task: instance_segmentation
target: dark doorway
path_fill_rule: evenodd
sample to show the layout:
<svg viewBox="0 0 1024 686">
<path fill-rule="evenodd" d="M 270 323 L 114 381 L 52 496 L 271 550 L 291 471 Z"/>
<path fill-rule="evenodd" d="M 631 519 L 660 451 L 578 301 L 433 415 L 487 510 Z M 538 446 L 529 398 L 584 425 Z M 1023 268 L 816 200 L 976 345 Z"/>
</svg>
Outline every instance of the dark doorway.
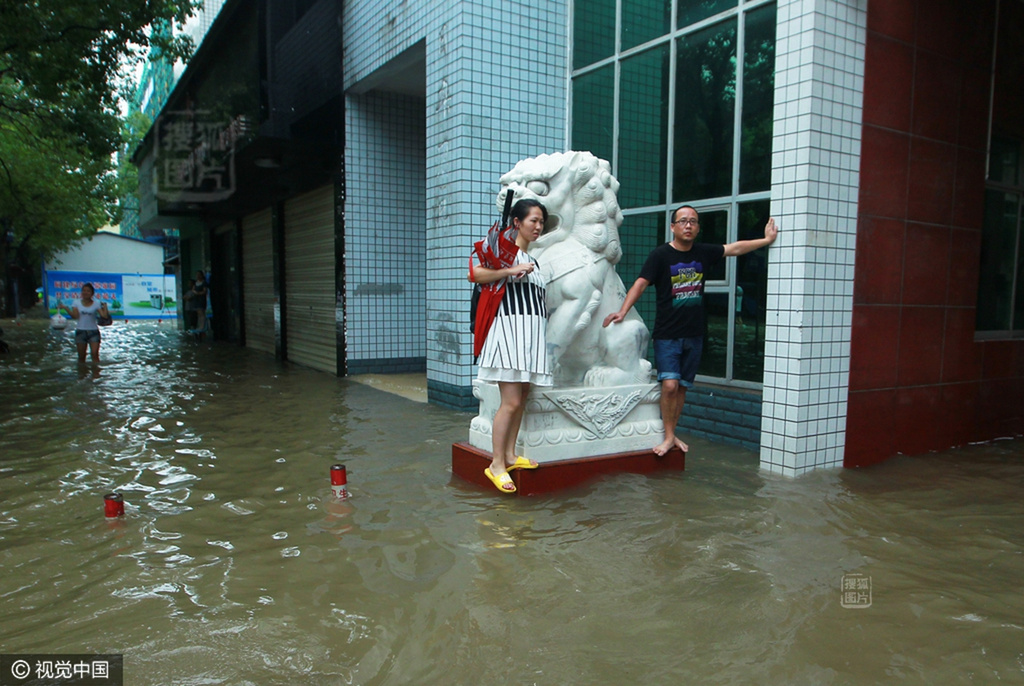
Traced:
<svg viewBox="0 0 1024 686">
<path fill-rule="evenodd" d="M 239 342 L 241 302 L 239 290 L 238 257 L 238 241 L 236 235 L 236 229 L 232 229 L 214 234 L 212 249 L 212 259 L 210 279 L 211 317 L 211 325 L 215 340 L 234 342 Z"/>
</svg>

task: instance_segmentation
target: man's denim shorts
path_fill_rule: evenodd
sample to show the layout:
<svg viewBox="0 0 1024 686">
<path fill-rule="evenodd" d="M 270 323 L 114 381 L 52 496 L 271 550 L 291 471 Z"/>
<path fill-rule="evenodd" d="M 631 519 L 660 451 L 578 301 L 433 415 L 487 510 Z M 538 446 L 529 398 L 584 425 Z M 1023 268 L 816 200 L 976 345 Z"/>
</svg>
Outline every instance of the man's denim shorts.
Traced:
<svg viewBox="0 0 1024 686">
<path fill-rule="evenodd" d="M 676 339 L 657 339 L 653 341 L 659 382 L 670 378 L 680 380 L 680 385 L 688 389 L 693 387 L 696 374 L 701 360 L 703 343 L 703 337 L 691 337 Z"/>
</svg>

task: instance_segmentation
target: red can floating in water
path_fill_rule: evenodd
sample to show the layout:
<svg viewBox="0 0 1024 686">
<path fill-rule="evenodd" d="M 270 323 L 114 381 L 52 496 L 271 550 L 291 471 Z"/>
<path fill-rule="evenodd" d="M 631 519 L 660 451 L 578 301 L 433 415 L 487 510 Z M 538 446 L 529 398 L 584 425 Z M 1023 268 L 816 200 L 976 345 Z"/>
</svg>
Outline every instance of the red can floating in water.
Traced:
<svg viewBox="0 0 1024 686">
<path fill-rule="evenodd" d="M 330 473 L 331 477 L 332 492 L 335 498 L 344 499 L 348 497 L 347 484 L 347 475 L 345 466 L 341 464 L 336 464 L 331 467 Z"/>
<path fill-rule="evenodd" d="M 109 493 L 104 496 L 105 517 L 110 518 L 116 518 L 124 515 L 124 503 L 122 495 L 118 493 Z"/>
</svg>

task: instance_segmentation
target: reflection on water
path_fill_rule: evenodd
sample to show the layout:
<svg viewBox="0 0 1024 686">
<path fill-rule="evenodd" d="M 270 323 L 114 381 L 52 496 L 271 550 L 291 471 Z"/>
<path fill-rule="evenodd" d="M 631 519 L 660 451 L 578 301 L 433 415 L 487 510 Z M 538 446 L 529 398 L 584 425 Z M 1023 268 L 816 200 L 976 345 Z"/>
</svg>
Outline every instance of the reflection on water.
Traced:
<svg viewBox="0 0 1024 686">
<path fill-rule="evenodd" d="M 1012 440 L 921 458 L 900 458 L 869 470 L 814 473 L 793 481 L 758 471 L 756 454 L 692 439 L 687 472 L 651 477 L 622 475 L 550 497 L 508 498 L 451 479 L 450 444 L 467 436 L 469 417 L 224 345 L 196 345 L 165 325 L 119 325 L 105 333 L 99 368 L 76 363 L 71 334 L 50 332 L 41 320 L 5 328 L 14 353 L 0 360 L 0 652 L 124 653 L 127 684 L 699 684 L 1024 683 L 1024 500 L 1024 444 Z M 337 503 L 330 498 L 329 466 L 341 460 L 347 467 L 351 500 Z M 127 515 L 112 524 L 103 518 L 102 494 L 115 489 L 125 494 Z M 843 578 L 861 577 L 861 595 L 844 596 Z"/>
</svg>

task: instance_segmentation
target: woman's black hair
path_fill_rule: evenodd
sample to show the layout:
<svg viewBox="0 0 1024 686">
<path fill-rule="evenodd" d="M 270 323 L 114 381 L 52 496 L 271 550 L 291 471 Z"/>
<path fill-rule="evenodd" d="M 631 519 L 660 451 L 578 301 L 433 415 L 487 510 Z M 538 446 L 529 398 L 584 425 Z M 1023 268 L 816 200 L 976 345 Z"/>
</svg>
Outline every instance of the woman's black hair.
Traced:
<svg viewBox="0 0 1024 686">
<path fill-rule="evenodd" d="M 517 201 L 513 206 L 510 212 L 510 218 L 523 221 L 534 207 L 541 209 L 545 223 L 548 219 L 548 212 L 544 205 L 535 199 L 525 198 Z"/>
<path fill-rule="evenodd" d="M 82 284 L 82 288 L 87 287 L 95 294 L 95 288 L 91 282 L 86 282 Z"/>
</svg>

